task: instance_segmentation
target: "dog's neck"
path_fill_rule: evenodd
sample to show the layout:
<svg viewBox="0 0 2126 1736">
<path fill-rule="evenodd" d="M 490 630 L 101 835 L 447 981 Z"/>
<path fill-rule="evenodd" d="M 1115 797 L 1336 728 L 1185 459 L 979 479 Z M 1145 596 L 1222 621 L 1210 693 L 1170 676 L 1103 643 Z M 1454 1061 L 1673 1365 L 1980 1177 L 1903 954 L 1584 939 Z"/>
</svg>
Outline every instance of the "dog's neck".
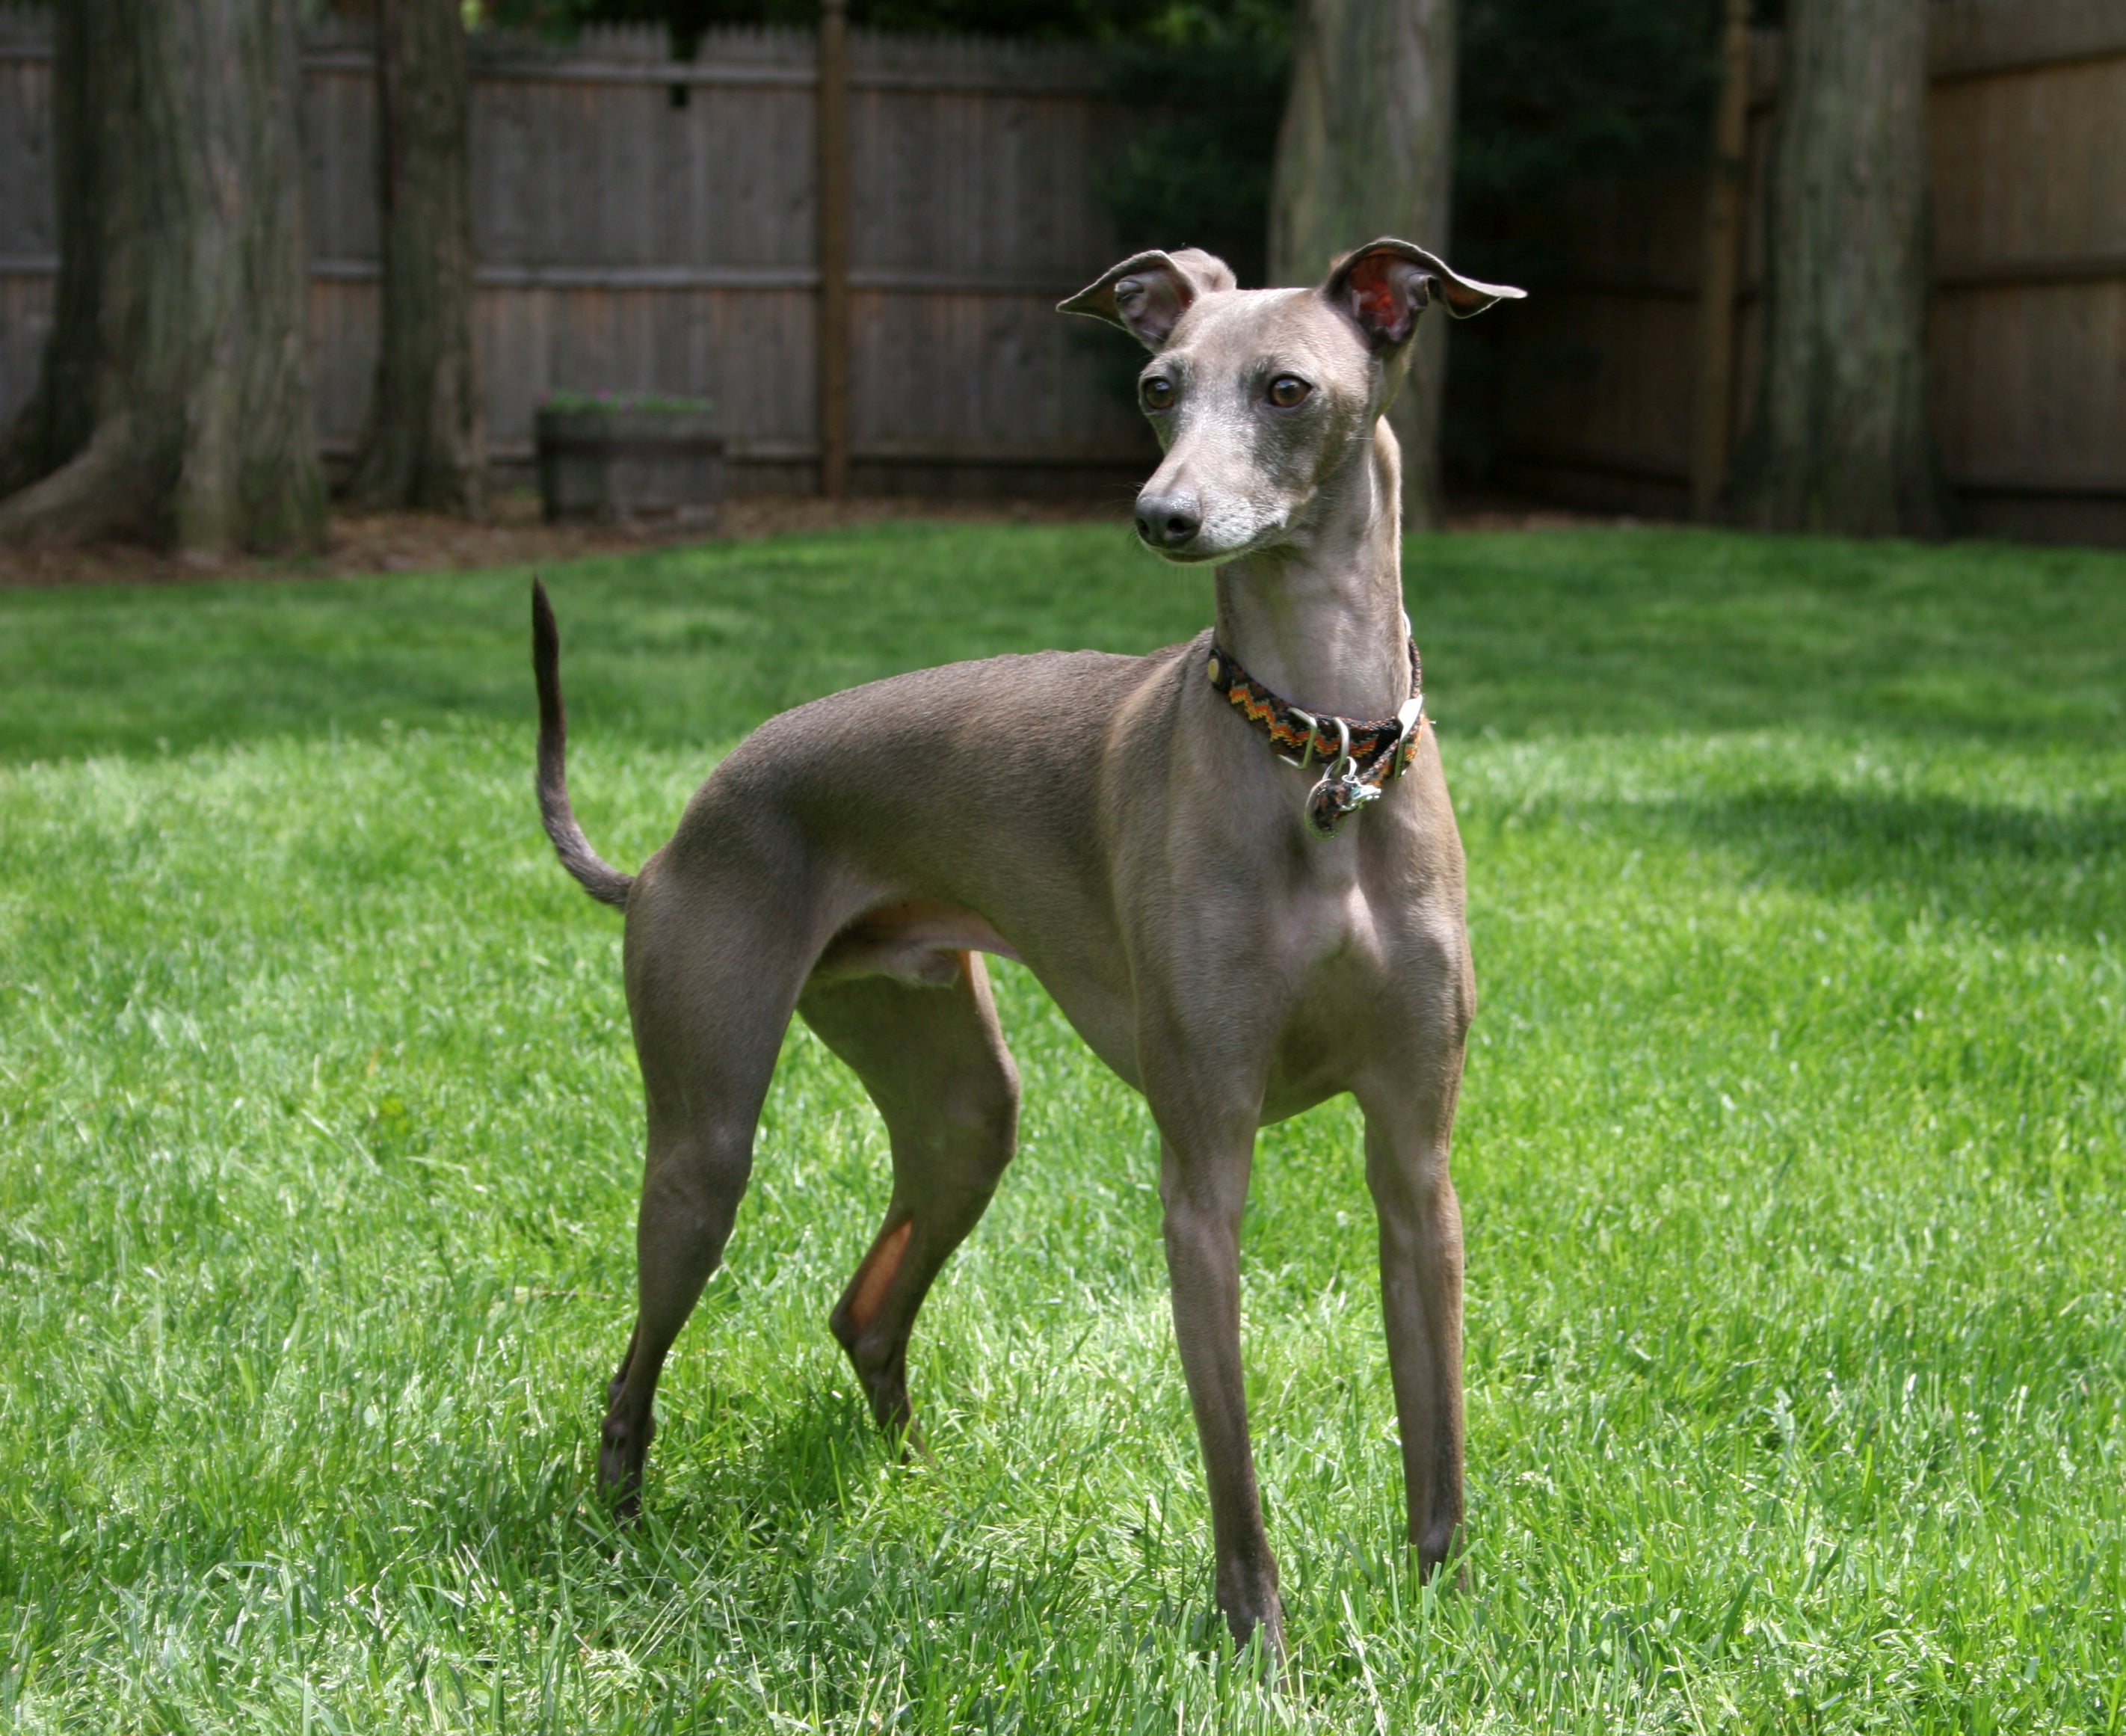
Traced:
<svg viewBox="0 0 2126 1736">
<path fill-rule="evenodd" d="M 1219 641 L 1255 679 L 1288 702 L 1311 712 L 1370 719 L 1392 717 L 1410 696 L 1410 682 L 1401 589 L 1399 454 L 1394 436 L 1382 419 L 1370 443 L 1354 442 L 1348 460 L 1318 490 L 1304 518 L 1283 543 L 1223 565 L 1217 571 L 1217 620 Z"/>
</svg>

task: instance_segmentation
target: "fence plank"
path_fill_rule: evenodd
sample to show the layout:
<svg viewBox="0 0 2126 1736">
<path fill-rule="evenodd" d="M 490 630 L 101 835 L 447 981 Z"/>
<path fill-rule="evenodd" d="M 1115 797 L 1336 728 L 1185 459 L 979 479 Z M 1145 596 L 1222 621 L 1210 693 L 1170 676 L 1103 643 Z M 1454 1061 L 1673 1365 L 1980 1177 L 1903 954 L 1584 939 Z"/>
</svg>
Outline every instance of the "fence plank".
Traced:
<svg viewBox="0 0 2126 1736">
<path fill-rule="evenodd" d="M 16 30 L 0 35 L 0 258 L 43 258 L 54 254 L 57 248 L 51 154 L 51 82 L 50 59 L 35 53 L 35 41 L 23 42 L 19 16 L 0 13 L 0 31 L 12 21 Z M 9 49 L 17 45 L 31 53 L 10 58 Z"/>
</svg>

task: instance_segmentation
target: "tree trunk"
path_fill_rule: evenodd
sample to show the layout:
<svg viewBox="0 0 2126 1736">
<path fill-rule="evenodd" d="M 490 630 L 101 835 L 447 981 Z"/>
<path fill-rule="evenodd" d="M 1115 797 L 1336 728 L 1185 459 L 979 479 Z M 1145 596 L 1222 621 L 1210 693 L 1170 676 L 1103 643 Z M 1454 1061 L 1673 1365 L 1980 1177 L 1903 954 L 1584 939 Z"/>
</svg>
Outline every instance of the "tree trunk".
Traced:
<svg viewBox="0 0 2126 1736">
<path fill-rule="evenodd" d="M 66 0 L 55 9 L 54 110 L 60 267 L 54 322 L 37 387 L 0 449 L 0 542 L 76 542 L 136 535 L 177 549 L 210 553 L 311 546 L 322 543 L 325 509 L 308 386 L 295 0 Z"/>
<path fill-rule="evenodd" d="M 1928 0 L 1789 0 L 1770 182 L 1762 364 L 1755 416 L 1738 457 L 1731 508 L 1736 521 L 1758 528 L 1860 535 L 1939 534 L 1944 524 L 1944 496 L 1929 420 L 1925 335 L 1930 277 L 1925 62 Z"/>
<path fill-rule="evenodd" d="M 471 337 L 475 262 L 469 174 L 469 80 L 464 28 L 458 0 L 379 0 L 377 17 L 383 279 L 379 361 L 366 428 L 346 492 L 363 504 L 473 513 L 484 502 L 484 438 Z"/>
<path fill-rule="evenodd" d="M 1299 21 L 1291 90 L 1279 138 L 1272 186 L 1269 249 L 1272 278 L 1278 285 L 1309 285 L 1320 281 L 1332 257 L 1378 237 L 1393 235 L 1448 257 L 1455 78 L 1453 0 L 1307 0 Z M 1389 416 L 1402 449 L 1405 527 L 1431 529 L 1440 522 L 1438 429 L 1445 364 L 1446 321 L 1436 317 L 1421 321 L 1407 379 Z"/>
</svg>

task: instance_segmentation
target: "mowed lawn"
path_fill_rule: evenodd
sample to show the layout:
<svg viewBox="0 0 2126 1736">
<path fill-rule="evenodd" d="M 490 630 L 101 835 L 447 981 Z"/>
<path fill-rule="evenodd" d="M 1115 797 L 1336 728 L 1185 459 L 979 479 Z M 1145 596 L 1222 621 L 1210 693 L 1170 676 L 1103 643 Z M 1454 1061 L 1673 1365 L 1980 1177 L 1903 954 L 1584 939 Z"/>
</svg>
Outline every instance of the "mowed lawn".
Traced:
<svg viewBox="0 0 2126 1736">
<path fill-rule="evenodd" d="M 644 1522 L 616 1530 L 591 1488 L 601 1396 L 629 1330 L 640 1114 L 618 973 L 619 926 L 554 864 L 532 807 L 524 573 L 0 595 L 0 1727 L 12 1731 L 2109 1731 L 2126 1720 L 2126 556 L 1963 545 L 1925 551 L 1648 529 L 1414 541 L 1408 592 L 1467 842 L 1481 1000 L 1454 1159 L 1467 1227 L 1469 1524 L 1463 1589 L 1420 1587 L 1399 1547 L 1402 1494 L 1354 1113 L 1334 1104 L 1262 1137 L 1245 1245 L 1250 1399 L 1298 1667 L 1289 1693 L 1231 1653 L 1212 1605 L 1207 1510 L 1166 1307 L 1150 1122 L 1018 970 L 997 972 L 1027 1090 L 1020 1159 L 921 1320 L 911 1380 L 934 1456 L 903 1466 L 876 1439 L 823 1323 L 885 1200 L 883 1135 L 854 1082 L 801 1029 L 790 1036 L 735 1241 L 668 1373 Z M 1150 648 L 1198 629 L 1209 586 L 1133 553 L 1117 528 L 956 525 L 789 538 L 593 561 L 548 574 L 564 630 L 578 811 L 608 856 L 632 866 L 745 727 L 803 697 L 922 663 L 1047 645 Z"/>
</svg>

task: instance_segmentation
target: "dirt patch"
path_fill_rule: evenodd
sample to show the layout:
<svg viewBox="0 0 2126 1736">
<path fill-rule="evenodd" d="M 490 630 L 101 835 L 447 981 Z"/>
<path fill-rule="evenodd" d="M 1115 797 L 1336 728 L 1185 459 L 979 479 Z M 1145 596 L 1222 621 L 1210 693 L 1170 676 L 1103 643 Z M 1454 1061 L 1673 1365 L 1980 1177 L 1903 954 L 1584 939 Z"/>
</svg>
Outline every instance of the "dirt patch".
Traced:
<svg viewBox="0 0 2126 1736">
<path fill-rule="evenodd" d="M 334 513 L 325 552 L 312 557 L 179 557 L 133 545 L 110 544 L 71 549 L 0 549 L 0 587 L 142 583 L 176 584 L 214 579 L 347 576 L 555 564 L 597 553 L 631 551 L 683 543 L 752 539 L 790 532 L 828 531 L 909 519 L 1001 523 L 1122 523 L 1124 514 L 1114 499 L 1073 502 L 944 499 L 896 496 L 834 501 L 818 497 L 763 497 L 729 501 L 712 523 L 647 520 L 624 523 L 548 525 L 541 520 L 536 495 L 522 492 L 501 496 L 484 521 L 418 513 Z M 1450 513 L 1448 528 L 1458 532 L 1579 529 L 1636 524 L 1637 519 L 1575 513 L 1519 502 L 1485 499 Z"/>
<path fill-rule="evenodd" d="M 1675 522 L 1657 518 L 1576 509 L 1505 491 L 1485 490 L 1457 492 L 1449 502 L 1447 528 L 1456 532 L 1568 531 L 1596 528 L 1626 528 Z"/>
<path fill-rule="evenodd" d="M 1452 532 L 1565 531 L 1594 528 L 1630 528 L 1672 522 L 1637 516 L 1590 513 L 1556 508 L 1518 509 L 1479 509 L 1449 513 L 1447 528 Z"/>
</svg>

